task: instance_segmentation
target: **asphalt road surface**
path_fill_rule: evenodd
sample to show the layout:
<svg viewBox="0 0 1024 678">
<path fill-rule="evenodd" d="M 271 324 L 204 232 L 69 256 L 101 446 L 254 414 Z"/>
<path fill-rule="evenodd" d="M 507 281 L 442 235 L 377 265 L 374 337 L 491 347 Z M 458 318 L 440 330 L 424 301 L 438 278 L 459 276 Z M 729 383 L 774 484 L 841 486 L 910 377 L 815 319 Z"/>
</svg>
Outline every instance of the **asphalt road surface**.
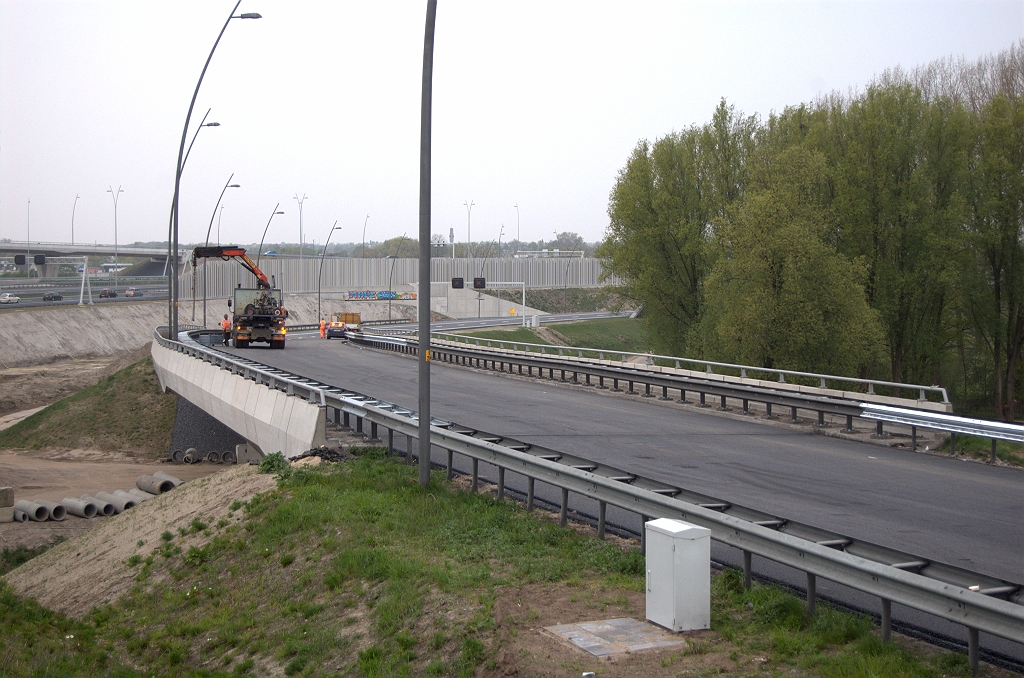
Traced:
<svg viewBox="0 0 1024 678">
<path fill-rule="evenodd" d="M 534 379 L 510 378 L 434 362 L 431 376 L 433 416 L 614 465 L 625 470 L 787 518 L 1015 582 L 1024 580 L 1024 471 L 887 448 L 787 429 L 749 418 L 717 416 L 688 407 L 604 392 L 576 389 Z M 289 335 L 287 350 L 225 349 L 230 353 L 413 409 L 417 409 L 417 366 L 414 360 L 335 341 L 322 341 L 315 333 Z M 982 635 L 982 646 L 1019 656 L 1023 648 Z M 769 563 L 754 564 L 766 574 L 782 580 L 793 578 Z M 611 520 L 638 531 L 638 517 L 608 514 Z M 894 609 L 894 617 L 922 624 L 915 612 Z M 938 623 L 939 631 L 959 638 L 961 627 Z M 856 593 L 852 603 L 876 608 L 877 602 Z M 842 596 L 819 583 L 821 594 Z M 727 561 L 733 556 L 718 549 Z"/>
</svg>

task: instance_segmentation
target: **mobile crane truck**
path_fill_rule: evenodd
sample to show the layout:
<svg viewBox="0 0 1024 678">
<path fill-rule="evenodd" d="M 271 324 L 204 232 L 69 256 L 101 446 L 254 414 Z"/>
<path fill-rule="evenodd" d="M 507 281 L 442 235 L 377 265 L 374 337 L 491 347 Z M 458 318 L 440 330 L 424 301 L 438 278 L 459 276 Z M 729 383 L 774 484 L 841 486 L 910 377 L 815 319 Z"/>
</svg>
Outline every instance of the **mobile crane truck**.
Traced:
<svg viewBox="0 0 1024 678">
<path fill-rule="evenodd" d="M 192 261 L 193 271 L 198 259 L 208 258 L 235 259 L 256 277 L 257 288 L 238 288 L 233 291 L 233 299 L 228 299 L 228 308 L 232 309 L 231 344 L 237 348 L 247 348 L 251 342 L 268 342 L 271 348 L 284 349 L 286 335 L 285 316 L 282 312 L 284 294 L 278 289 L 273 289 L 267 277 L 247 255 L 245 249 L 235 246 L 198 247 L 193 250 Z"/>
</svg>

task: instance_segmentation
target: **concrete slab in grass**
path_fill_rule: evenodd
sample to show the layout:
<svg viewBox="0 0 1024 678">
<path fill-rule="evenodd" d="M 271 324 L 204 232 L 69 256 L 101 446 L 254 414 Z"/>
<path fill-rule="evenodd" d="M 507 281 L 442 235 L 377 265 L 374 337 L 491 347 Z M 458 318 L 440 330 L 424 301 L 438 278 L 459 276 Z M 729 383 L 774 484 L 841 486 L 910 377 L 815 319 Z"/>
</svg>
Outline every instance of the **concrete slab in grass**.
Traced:
<svg viewBox="0 0 1024 678">
<path fill-rule="evenodd" d="M 612 619 L 546 627 L 542 631 L 577 647 L 595 656 L 600 657 L 655 648 L 665 648 L 683 644 L 685 637 L 650 623 L 629 618 Z"/>
</svg>

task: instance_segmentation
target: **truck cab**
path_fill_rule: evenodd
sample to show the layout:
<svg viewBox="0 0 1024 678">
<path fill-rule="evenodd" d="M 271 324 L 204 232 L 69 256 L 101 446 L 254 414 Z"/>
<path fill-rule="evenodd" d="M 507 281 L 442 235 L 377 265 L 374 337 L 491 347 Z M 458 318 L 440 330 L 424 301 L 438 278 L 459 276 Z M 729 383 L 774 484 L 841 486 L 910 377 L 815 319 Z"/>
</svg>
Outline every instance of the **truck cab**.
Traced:
<svg viewBox="0 0 1024 678">
<path fill-rule="evenodd" d="M 285 316 L 282 312 L 283 302 L 283 293 L 278 289 L 239 289 L 234 290 L 233 299 L 228 302 L 233 309 L 233 317 L 231 335 L 232 344 L 237 348 L 244 348 L 255 342 L 269 343 L 271 348 L 284 349 L 286 336 Z"/>
</svg>

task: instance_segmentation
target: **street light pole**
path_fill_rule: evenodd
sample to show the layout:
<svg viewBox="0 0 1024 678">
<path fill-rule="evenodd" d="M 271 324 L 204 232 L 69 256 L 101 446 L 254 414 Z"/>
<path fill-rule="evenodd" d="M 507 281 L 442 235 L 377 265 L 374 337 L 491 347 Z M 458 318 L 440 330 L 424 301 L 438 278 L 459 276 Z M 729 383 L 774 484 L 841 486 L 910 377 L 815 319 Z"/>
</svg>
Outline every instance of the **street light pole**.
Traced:
<svg viewBox="0 0 1024 678">
<path fill-rule="evenodd" d="M 467 258 L 470 258 L 472 253 L 471 246 L 472 242 L 471 237 L 471 208 L 476 204 L 472 201 L 468 201 L 463 203 L 467 208 Z"/>
<path fill-rule="evenodd" d="M 222 217 L 223 210 L 225 206 L 221 203 L 220 209 L 220 213 L 218 216 L 218 225 L 217 240 L 218 248 L 221 244 L 220 235 L 220 228 Z"/>
<path fill-rule="evenodd" d="M 520 221 L 518 204 L 516 203 L 514 207 L 517 213 L 517 242 L 516 253 L 518 253 L 520 246 Z"/>
<path fill-rule="evenodd" d="M 303 231 L 303 204 L 307 197 L 305 193 L 300 200 L 296 192 L 294 196 L 298 203 L 299 209 L 299 228 L 300 232 L 299 245 L 300 250 L 299 254 L 300 268 L 300 291 L 305 291 L 303 261 L 303 246 L 304 242 Z"/>
<path fill-rule="evenodd" d="M 27 203 L 27 227 L 26 250 L 26 278 L 28 278 L 31 266 L 30 259 L 30 244 L 31 240 L 30 235 L 30 210 L 31 200 L 29 196 Z"/>
<path fill-rule="evenodd" d="M 284 214 L 284 211 L 278 211 L 278 207 L 281 206 L 279 202 L 275 207 L 268 221 L 261 239 L 257 259 L 257 268 L 259 267 L 259 263 L 262 251 L 264 240 L 270 224 L 274 216 L 280 214 Z"/>
<path fill-rule="evenodd" d="M 180 141 L 175 176 L 175 185 L 172 205 L 173 223 L 169 239 L 170 258 L 171 262 L 170 273 L 172 283 L 169 298 L 169 338 L 176 339 L 178 327 L 178 316 L 177 311 L 179 294 L 177 273 L 178 267 L 179 202 L 180 192 L 180 185 L 187 132 L 198 93 L 213 55 L 231 19 L 237 18 L 246 19 L 258 19 L 263 17 L 257 13 L 244 13 L 236 17 L 234 13 L 241 4 L 241 0 L 237 0 L 215 41 L 202 70 L 191 100 L 186 117 Z"/>
<path fill-rule="evenodd" d="M 75 201 L 73 206 L 73 210 L 71 222 L 71 244 L 74 245 L 74 225 L 75 211 L 77 206 L 77 202 L 80 196 L 76 193 Z"/>
<path fill-rule="evenodd" d="M 205 246 L 208 246 L 214 218 L 217 214 L 222 199 L 224 194 L 228 188 L 237 188 L 241 186 L 237 184 L 231 184 L 234 174 L 232 173 L 221 192 L 211 217 L 205 242 Z M 206 327 L 207 309 L 207 257 L 203 258 L 203 293 L 204 297 L 203 312 L 203 327 Z M 195 295 L 194 291 L 195 285 L 195 271 L 193 271 L 193 321 L 194 323 L 195 305 Z M 219 240 L 219 223 L 218 225 L 218 242 Z"/>
<path fill-rule="evenodd" d="M 107 192 L 112 194 L 114 207 L 114 224 L 115 246 L 114 277 L 118 276 L 118 251 L 117 218 L 117 209 L 118 197 L 120 193 L 124 192 L 120 185 L 116 192 L 113 190 L 111 185 Z"/>
<path fill-rule="evenodd" d="M 363 258 L 365 253 L 365 238 L 366 226 L 368 222 L 370 216 L 368 213 L 364 222 L 364 226 L 362 238 L 362 242 L 360 258 Z"/>
<path fill-rule="evenodd" d="M 437 0 L 428 0 L 425 23 L 421 91 L 420 183 L 419 188 L 419 265 L 418 328 L 418 406 L 419 414 L 418 431 L 419 457 L 418 482 L 421 488 L 426 489 L 430 480 L 431 441 L 430 352 L 431 269 L 430 264 L 431 210 L 431 157 L 432 83 L 434 42 Z"/>
<path fill-rule="evenodd" d="M 337 227 L 337 219 L 327 237 L 321 259 L 318 275 L 318 320 L 322 319 L 321 294 L 322 268 L 331 236 L 335 230 L 341 230 L 341 227 Z"/>
</svg>

